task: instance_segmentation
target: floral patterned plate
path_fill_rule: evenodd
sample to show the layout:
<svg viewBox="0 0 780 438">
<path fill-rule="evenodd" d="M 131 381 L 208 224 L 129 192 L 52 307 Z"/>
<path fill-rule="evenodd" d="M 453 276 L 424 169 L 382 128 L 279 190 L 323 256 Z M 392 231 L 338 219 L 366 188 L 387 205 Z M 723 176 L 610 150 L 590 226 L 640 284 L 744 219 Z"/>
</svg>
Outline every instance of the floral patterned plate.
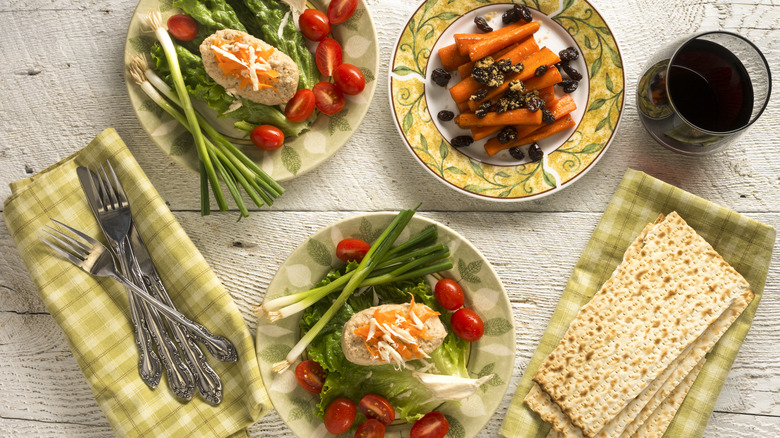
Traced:
<svg viewBox="0 0 780 438">
<path fill-rule="evenodd" d="M 276 180 L 281 181 L 292 179 L 314 168 L 329 158 L 347 142 L 366 114 L 375 90 L 375 77 L 379 62 L 377 37 L 373 22 L 364 1 L 360 0 L 353 16 L 345 22 L 332 28 L 333 37 L 342 44 L 344 61 L 356 65 L 363 73 L 367 83 L 364 91 L 354 96 L 346 96 L 346 106 L 342 111 L 331 117 L 320 113 L 310 130 L 298 137 L 288 139 L 282 148 L 270 152 L 261 150 L 251 145 L 236 145 Z M 143 93 L 127 74 L 126 81 L 131 103 L 143 128 L 159 148 L 175 162 L 193 171 L 198 171 L 197 154 L 190 134 Z M 160 8 L 164 19 L 181 11 L 172 6 L 172 0 L 140 0 L 130 23 L 126 39 L 124 59 L 125 65 L 129 65 L 133 57 L 142 52 L 150 61 L 149 50 L 155 40 L 154 35 L 145 30 L 140 18 L 155 8 Z M 310 6 L 324 11 L 327 7 L 327 2 L 323 0 L 310 1 Z M 221 125 L 232 127 L 232 119 L 219 119 Z M 317 45 L 309 45 L 312 51 Z"/>
<path fill-rule="evenodd" d="M 450 431 L 448 437 L 461 438 L 473 437 L 481 430 L 495 412 L 505 393 L 513 372 L 515 353 L 515 331 L 510 303 L 501 282 L 488 262 L 480 252 L 460 235 L 446 226 L 421 217 L 417 213 L 397 241 L 402 242 L 431 224 L 437 227 L 440 241 L 450 248 L 454 269 L 444 275 L 459 281 L 466 293 L 466 306 L 478 312 L 485 322 L 485 335 L 471 346 L 468 369 L 474 378 L 493 374 L 493 378 L 483 385 L 476 394 L 459 403 L 446 402 L 438 409 L 449 419 Z M 313 414 L 319 397 L 302 389 L 294 376 L 294 367 L 278 376 L 272 369 L 272 365 L 284 359 L 299 337 L 298 323 L 301 317 L 296 315 L 271 324 L 265 316 L 258 320 L 256 344 L 262 377 L 275 409 L 297 437 L 314 438 L 329 436 L 321 420 Z M 335 247 L 340 240 L 350 237 L 360 238 L 370 242 L 374 241 L 395 216 L 390 213 L 373 213 L 346 219 L 321 229 L 292 252 L 271 281 L 266 294 L 270 299 L 307 289 L 320 280 L 327 271 L 341 263 L 335 256 Z M 410 424 L 388 426 L 386 438 L 409 437 Z"/>
<path fill-rule="evenodd" d="M 457 33 L 478 33 L 473 18 L 483 15 L 494 28 L 502 27 L 501 16 L 512 3 L 506 0 L 427 0 L 413 13 L 398 39 L 390 65 L 389 86 L 390 102 L 397 128 L 414 157 L 430 172 L 451 187 L 479 198 L 503 201 L 517 201 L 533 199 L 558 191 L 584 174 L 603 156 L 617 128 L 624 106 L 624 74 L 621 57 L 614 36 L 602 17 L 587 0 L 519 0 L 532 9 L 534 20 L 541 22 L 541 29 L 534 35 L 540 47 L 547 46 L 556 53 L 569 46 L 575 46 L 582 56 L 571 64 L 585 76 L 572 96 L 578 108 L 572 114 L 577 126 L 538 142 L 544 152 L 544 160 L 532 162 L 513 158 L 506 149 L 490 158 L 484 151 L 485 140 L 475 142 L 468 147 L 455 150 L 448 141 L 457 135 L 470 135 L 470 131 L 461 129 L 453 122 L 440 122 L 435 116 L 440 110 L 447 109 L 457 113 L 457 108 L 446 88 L 435 85 L 430 79 L 433 70 L 442 66 L 438 49 L 454 43 L 453 35 Z M 450 87 L 460 80 L 458 73 L 454 71 Z M 562 95 L 561 87 L 556 87 L 556 95 Z"/>
</svg>

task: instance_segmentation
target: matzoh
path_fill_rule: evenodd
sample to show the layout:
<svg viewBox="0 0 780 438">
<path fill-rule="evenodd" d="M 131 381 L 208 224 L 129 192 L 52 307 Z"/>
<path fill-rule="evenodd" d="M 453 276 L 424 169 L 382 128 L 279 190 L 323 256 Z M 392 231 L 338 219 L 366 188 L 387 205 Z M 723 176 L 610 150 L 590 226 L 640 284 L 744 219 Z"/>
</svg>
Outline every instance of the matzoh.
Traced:
<svg viewBox="0 0 780 438">
<path fill-rule="evenodd" d="M 593 437 L 632 402 L 744 292 L 752 297 L 747 282 L 714 251 L 711 246 L 675 213 L 671 214 L 647 231 L 637 256 L 624 258 L 624 262 L 591 301 L 582 308 L 558 346 L 545 360 L 533 379 L 587 437 Z"/>
</svg>

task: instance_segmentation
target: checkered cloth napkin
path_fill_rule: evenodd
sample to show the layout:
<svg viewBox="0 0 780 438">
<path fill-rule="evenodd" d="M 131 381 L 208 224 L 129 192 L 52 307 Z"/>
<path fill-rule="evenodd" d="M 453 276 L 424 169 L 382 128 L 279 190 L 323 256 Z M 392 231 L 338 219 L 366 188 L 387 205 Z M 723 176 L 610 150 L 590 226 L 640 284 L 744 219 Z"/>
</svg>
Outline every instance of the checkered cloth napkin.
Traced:
<svg viewBox="0 0 780 438">
<path fill-rule="evenodd" d="M 590 300 L 619 264 L 625 251 L 644 226 L 656 219 L 659 213 L 667 214 L 675 210 L 726 259 L 751 285 L 756 297 L 706 357 L 706 362 L 678 413 L 666 432 L 665 437 L 697 437 L 702 435 L 722 386 L 740 347 L 749 329 L 764 288 L 776 235 L 775 229 L 665 183 L 644 173 L 629 168 L 576 265 L 547 329 L 520 382 L 500 431 L 502 437 L 545 437 L 551 427 L 525 405 L 523 400 L 533 385 L 532 378 L 544 359 L 557 345 L 581 307 Z"/>
<path fill-rule="evenodd" d="M 36 175 L 11 184 L 12 195 L 5 201 L 4 218 L 22 258 L 47 308 L 62 330 L 102 410 L 119 436 L 181 437 L 186 436 L 209 437 L 246 436 L 245 428 L 259 420 L 271 407 L 262 383 L 252 337 L 235 303 L 176 220 L 115 131 L 109 128 L 96 137 L 87 147 Z M 209 362 L 224 382 L 224 398 L 220 405 L 214 407 L 196 396 L 188 404 L 181 403 L 168 388 L 165 376 L 155 391 L 148 388 L 138 375 L 138 357 L 125 288 L 113 280 L 92 277 L 58 256 L 38 238 L 44 225 L 54 218 L 83 231 L 105 242 L 98 224 L 92 214 L 77 178 L 76 166 L 90 165 L 109 160 L 115 169 L 128 196 L 135 221 L 174 303 L 181 312 L 204 325 L 212 332 L 229 338 L 239 351 L 238 363 L 221 363 L 206 353 Z"/>
</svg>

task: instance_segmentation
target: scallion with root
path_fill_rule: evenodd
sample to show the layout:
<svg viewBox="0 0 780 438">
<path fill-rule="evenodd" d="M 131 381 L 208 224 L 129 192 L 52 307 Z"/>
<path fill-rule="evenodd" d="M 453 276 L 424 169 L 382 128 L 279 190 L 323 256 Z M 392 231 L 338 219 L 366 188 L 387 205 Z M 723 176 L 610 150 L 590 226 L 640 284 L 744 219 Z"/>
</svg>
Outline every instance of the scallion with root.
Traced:
<svg viewBox="0 0 780 438">
<path fill-rule="evenodd" d="M 402 210 L 393 220 L 377 239 L 359 264 L 343 289 L 331 306 L 317 322 L 298 342 L 292 349 L 283 361 L 273 364 L 273 371 L 281 373 L 288 369 L 293 362 L 297 360 L 312 341 L 329 322 L 341 308 L 349 297 L 379 264 L 390 250 L 395 241 L 412 218 L 415 213 L 416 209 L 411 210 Z"/>
</svg>

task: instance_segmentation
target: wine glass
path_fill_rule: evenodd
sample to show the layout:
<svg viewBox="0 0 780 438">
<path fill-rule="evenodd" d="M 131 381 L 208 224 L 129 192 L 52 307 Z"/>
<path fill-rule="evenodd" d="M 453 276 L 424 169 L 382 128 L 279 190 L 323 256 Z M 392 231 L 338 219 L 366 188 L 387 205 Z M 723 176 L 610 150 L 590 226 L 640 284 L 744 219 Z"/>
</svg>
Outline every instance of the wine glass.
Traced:
<svg viewBox="0 0 780 438">
<path fill-rule="evenodd" d="M 637 103 L 640 119 L 650 135 L 662 145 L 674 151 L 689 155 L 707 155 L 723 148 L 734 142 L 749 126 L 755 122 L 767 106 L 771 92 L 771 74 L 765 57 L 755 45 L 740 35 L 724 31 L 711 31 L 689 36 L 669 44 L 650 59 L 638 84 Z"/>
</svg>

